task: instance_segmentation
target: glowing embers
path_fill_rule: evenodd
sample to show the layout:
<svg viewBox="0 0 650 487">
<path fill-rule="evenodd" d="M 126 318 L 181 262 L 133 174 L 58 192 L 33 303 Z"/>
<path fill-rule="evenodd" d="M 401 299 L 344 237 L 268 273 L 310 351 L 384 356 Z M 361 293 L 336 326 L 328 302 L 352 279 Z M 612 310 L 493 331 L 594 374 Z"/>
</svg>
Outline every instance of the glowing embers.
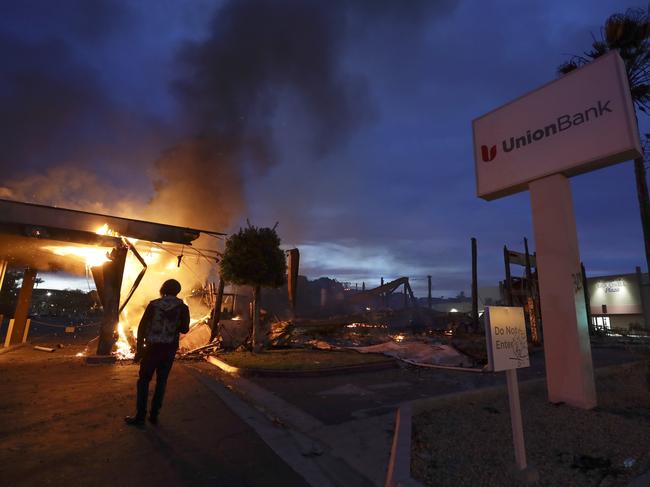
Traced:
<svg viewBox="0 0 650 487">
<path fill-rule="evenodd" d="M 392 335 L 390 335 L 390 338 L 397 343 L 404 341 L 405 337 L 405 335 L 401 333 L 400 334 Z"/>
<path fill-rule="evenodd" d="M 388 328 L 388 326 L 384 324 L 361 323 L 360 323 L 357 322 L 346 325 L 346 328 L 366 328 L 373 329 L 384 328 L 382 329 Z"/>
</svg>

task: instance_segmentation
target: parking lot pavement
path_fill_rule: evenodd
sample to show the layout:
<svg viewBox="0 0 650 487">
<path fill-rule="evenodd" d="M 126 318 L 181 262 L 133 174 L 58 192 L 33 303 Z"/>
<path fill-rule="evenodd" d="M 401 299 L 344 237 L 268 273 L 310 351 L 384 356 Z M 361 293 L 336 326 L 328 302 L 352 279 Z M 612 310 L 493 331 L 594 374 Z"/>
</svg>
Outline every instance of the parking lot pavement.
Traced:
<svg viewBox="0 0 650 487">
<path fill-rule="evenodd" d="M 254 382 L 272 392 L 288 402 L 326 424 L 337 424 L 353 420 L 394 412 L 400 403 L 412 400 L 502 384 L 505 384 L 505 373 L 481 373 L 403 366 L 396 369 L 332 376 L 287 379 L 266 377 L 262 378 L 251 378 Z M 592 352 L 595 367 L 601 367 L 634 361 L 638 356 L 627 350 L 611 348 L 595 348 Z M 543 352 L 537 351 L 531 355 L 531 367 L 518 370 L 520 380 L 539 379 L 545 377 Z"/>
</svg>

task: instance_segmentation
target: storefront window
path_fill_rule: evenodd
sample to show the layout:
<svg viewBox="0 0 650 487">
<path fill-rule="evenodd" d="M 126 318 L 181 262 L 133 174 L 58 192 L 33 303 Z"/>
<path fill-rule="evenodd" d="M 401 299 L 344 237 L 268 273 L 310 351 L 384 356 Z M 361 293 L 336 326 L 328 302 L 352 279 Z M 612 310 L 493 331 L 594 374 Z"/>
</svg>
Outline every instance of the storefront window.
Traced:
<svg viewBox="0 0 650 487">
<path fill-rule="evenodd" d="M 611 330 L 611 326 L 609 317 L 605 316 L 595 316 L 597 317 L 592 317 L 592 322 L 594 329 L 598 331 L 602 331 Z"/>
</svg>

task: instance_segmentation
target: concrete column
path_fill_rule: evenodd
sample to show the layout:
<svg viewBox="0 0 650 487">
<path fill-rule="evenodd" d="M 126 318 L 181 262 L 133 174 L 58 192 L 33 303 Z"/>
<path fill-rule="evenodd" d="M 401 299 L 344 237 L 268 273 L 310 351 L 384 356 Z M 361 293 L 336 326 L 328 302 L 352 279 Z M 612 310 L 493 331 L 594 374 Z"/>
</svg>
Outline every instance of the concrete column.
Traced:
<svg viewBox="0 0 650 487">
<path fill-rule="evenodd" d="M 2 288 L 7 268 L 7 261 L 5 260 L 0 260 L 0 291 Z"/>
<path fill-rule="evenodd" d="M 113 346 L 116 340 L 116 333 L 119 317 L 120 293 L 127 251 L 127 247 L 121 246 L 113 249 L 109 257 L 110 260 L 102 265 L 91 269 L 102 305 L 103 309 L 103 317 L 100 330 L 97 352 L 97 356 L 106 356 L 111 355 Z"/>
<path fill-rule="evenodd" d="M 24 270 L 22 285 L 19 294 L 14 317 L 14 321 L 10 336 L 8 336 L 4 346 L 7 346 L 22 343 L 25 334 L 31 301 L 33 288 L 35 283 L 37 271 L 29 268 Z"/>
<path fill-rule="evenodd" d="M 597 405 L 587 319 L 585 309 L 577 234 L 569 180 L 564 175 L 556 174 L 529 183 L 537 256 L 541 305 L 544 318 L 544 349 L 546 365 L 548 396 L 550 402 L 562 402 L 589 410 Z"/>
</svg>

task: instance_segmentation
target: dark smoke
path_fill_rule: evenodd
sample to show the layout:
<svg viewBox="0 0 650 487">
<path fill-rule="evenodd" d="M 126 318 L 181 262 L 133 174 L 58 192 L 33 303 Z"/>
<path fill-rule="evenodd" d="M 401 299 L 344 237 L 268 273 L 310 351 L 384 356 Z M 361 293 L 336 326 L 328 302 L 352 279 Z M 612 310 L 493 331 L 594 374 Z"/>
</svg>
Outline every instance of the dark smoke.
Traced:
<svg viewBox="0 0 650 487">
<path fill-rule="evenodd" d="M 177 124 L 166 124 L 116 100 L 116 93 L 99 62 L 88 57 L 88 51 L 107 49 L 126 32 L 137 30 L 137 20 L 128 2 L 74 0 L 59 2 L 29 2 L 2 8 L 0 24 L 0 104 L 4 109 L 0 127 L 0 166 L 8 188 L 0 188 L 0 195 L 97 211 L 107 211 L 180 225 L 226 230 L 246 213 L 246 179 L 263 174 L 280 160 L 279 135 L 295 130 L 306 144 L 307 164 L 315 164 L 330 152 L 341 148 L 357 130 L 375 116 L 368 81 L 361 70 L 346 65 L 346 54 L 358 36 L 374 31 L 399 31 L 399 37 L 419 38 L 415 32 L 430 14 L 451 2 L 415 1 L 404 6 L 392 1 L 314 0 L 233 0 L 223 3 L 213 15 L 207 37 L 180 47 L 174 80 L 151 80 L 170 83 L 181 106 Z M 148 206 L 140 204 L 148 191 L 138 183 L 148 179 L 154 190 Z M 158 145 L 158 158 L 146 149 Z M 22 35 L 32 29 L 41 33 L 36 36 Z"/>
<path fill-rule="evenodd" d="M 371 120 L 375 115 L 366 77 L 346 69 L 346 51 L 356 34 L 371 24 L 378 28 L 400 30 L 397 35 L 418 38 L 416 32 L 430 13 L 453 2 L 413 1 L 405 8 L 392 1 L 250 0 L 231 0 L 218 10 L 210 24 L 210 34 L 206 40 L 185 45 L 179 53 L 180 72 L 184 74 L 172 84 L 182 104 L 184 120 L 191 134 L 199 137 L 173 150 L 174 157 L 158 160 L 157 168 L 163 173 L 153 207 L 168 206 L 164 200 L 176 199 L 195 216 L 205 214 L 204 207 L 237 218 L 237 210 L 245 211 L 244 184 L 247 174 L 257 178 L 279 161 L 277 138 L 279 132 L 293 130 L 306 138 L 310 164 L 315 164 L 331 151 L 340 149 L 361 125 Z M 289 120 L 279 127 L 277 116 L 291 106 Z M 211 186 L 193 193 L 187 188 L 206 184 Z M 204 225 L 216 224 L 207 220 Z"/>
<path fill-rule="evenodd" d="M 245 0 L 230 1 L 217 13 L 211 25 L 211 35 L 205 42 L 188 45 L 182 50 L 181 61 L 188 75 L 176 83 L 177 91 L 183 101 L 191 125 L 195 131 L 229 141 L 236 156 L 264 165 L 274 161 L 273 134 L 273 116 L 281 103 L 295 99 L 308 116 L 315 154 L 322 153 L 352 133 L 368 116 L 370 106 L 364 80 L 345 73 L 342 67 L 346 37 L 346 4 L 336 5 L 328 2 L 283 0 L 268 2 Z"/>
<path fill-rule="evenodd" d="M 363 79 L 346 75 L 341 68 L 346 30 L 344 10 L 340 8 L 326 8 L 320 1 L 230 1 L 215 14 L 207 40 L 184 46 L 179 55 L 180 72 L 185 74 L 174 82 L 174 89 L 182 104 L 184 119 L 191 134 L 198 137 L 172 151 L 173 156 L 158 161 L 157 167 L 163 176 L 154 204 L 155 208 L 165 207 L 170 199 L 183 200 L 183 219 L 190 210 L 194 216 L 206 214 L 206 207 L 213 214 L 225 214 L 234 222 L 245 210 L 245 175 L 259 176 L 278 162 L 275 117 L 282 103 L 297 105 L 302 113 L 301 122 L 308 125 L 310 152 L 316 160 L 348 137 L 368 116 L 370 106 Z M 206 184 L 199 192 L 187 191 L 190 187 Z M 206 221 L 202 225 L 213 225 L 218 222 Z M 178 180 L 181 184 L 168 184 Z"/>
</svg>

